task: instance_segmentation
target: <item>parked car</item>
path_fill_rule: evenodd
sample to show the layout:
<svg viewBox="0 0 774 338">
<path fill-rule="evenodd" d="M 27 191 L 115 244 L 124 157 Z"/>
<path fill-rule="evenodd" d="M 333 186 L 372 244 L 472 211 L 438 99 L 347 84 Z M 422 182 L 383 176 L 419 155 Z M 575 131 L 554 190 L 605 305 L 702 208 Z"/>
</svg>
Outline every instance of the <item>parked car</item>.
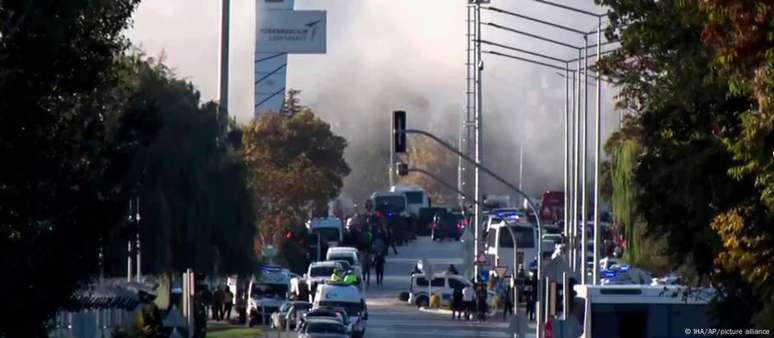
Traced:
<svg viewBox="0 0 774 338">
<path fill-rule="evenodd" d="M 311 307 L 311 303 L 303 301 L 288 301 L 281 306 L 278 311 L 273 313 L 271 316 L 271 327 L 276 328 L 283 329 L 287 327 L 295 329 L 297 322 L 300 322 L 301 318 Z"/>
<path fill-rule="evenodd" d="M 433 241 L 445 239 L 453 239 L 459 241 L 461 234 L 460 230 L 458 227 L 458 218 L 454 214 L 448 213 L 437 214 L 433 221 L 431 237 Z"/>
</svg>

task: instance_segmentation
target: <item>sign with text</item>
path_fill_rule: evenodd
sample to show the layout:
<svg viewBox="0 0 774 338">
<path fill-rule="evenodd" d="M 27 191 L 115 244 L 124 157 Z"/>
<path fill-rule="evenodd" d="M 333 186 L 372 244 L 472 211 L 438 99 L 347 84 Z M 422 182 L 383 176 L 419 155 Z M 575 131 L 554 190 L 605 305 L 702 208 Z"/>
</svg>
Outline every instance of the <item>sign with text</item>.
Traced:
<svg viewBox="0 0 774 338">
<path fill-rule="evenodd" d="M 302 53 L 310 54 L 326 52 L 326 30 L 327 24 L 325 11 L 306 11 L 284 10 L 275 10 L 264 16 L 263 20 L 258 22 L 256 36 L 256 49 L 264 53 Z"/>
</svg>

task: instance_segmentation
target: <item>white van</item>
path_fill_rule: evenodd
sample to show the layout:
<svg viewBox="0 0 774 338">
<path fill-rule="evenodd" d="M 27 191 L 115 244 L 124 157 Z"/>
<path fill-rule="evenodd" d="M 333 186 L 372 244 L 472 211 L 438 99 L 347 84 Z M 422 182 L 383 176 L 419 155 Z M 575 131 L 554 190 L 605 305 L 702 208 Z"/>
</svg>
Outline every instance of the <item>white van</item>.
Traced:
<svg viewBox="0 0 774 338">
<path fill-rule="evenodd" d="M 691 288 L 683 286 L 615 285 L 575 285 L 574 290 L 577 294 L 574 300 L 574 309 L 569 320 L 575 322 L 554 321 L 557 325 L 568 325 L 579 331 L 577 337 L 611 338 L 632 336 L 633 331 L 640 337 L 652 338 L 661 337 L 692 337 L 701 334 L 692 329 L 709 328 L 714 327 L 710 317 L 708 304 L 717 292 L 711 288 Z M 558 332 L 559 327 L 553 327 L 554 332 Z"/>
<path fill-rule="evenodd" d="M 247 317 L 247 325 L 251 326 L 259 323 L 265 325 L 269 323 L 271 314 L 276 311 L 287 301 L 289 296 L 290 282 L 293 275 L 290 271 L 284 268 L 275 266 L 262 265 L 260 268 L 260 276 L 252 278 L 248 286 Z"/>
<path fill-rule="evenodd" d="M 431 202 L 429 196 L 423 188 L 418 186 L 398 185 L 390 186 L 390 192 L 397 192 L 402 193 L 406 196 L 408 213 L 415 219 L 419 217 L 419 212 L 420 208 L 429 207 L 431 206 Z"/>
<path fill-rule="evenodd" d="M 464 287 L 473 285 L 471 281 L 459 275 L 443 273 L 434 274 L 434 276 L 430 286 L 432 294 L 438 294 L 440 298 L 441 306 L 448 306 L 452 299 L 453 293 L 455 289 L 463 289 Z M 421 307 L 427 307 L 429 303 L 427 279 L 424 274 L 412 274 L 411 280 L 408 303 Z M 493 311 L 496 297 L 494 291 L 488 290 L 487 302 L 488 302 L 490 311 Z"/>
<path fill-rule="evenodd" d="M 509 267 L 509 272 L 518 271 L 519 266 L 526 268 L 537 259 L 538 234 L 536 228 L 522 217 L 514 216 L 509 216 L 501 218 L 493 217 L 485 235 L 485 253 L 495 257 L 495 262 L 499 262 L 499 265 Z M 514 240 L 511 231 L 516 238 L 516 261 L 514 264 Z"/>
<path fill-rule="evenodd" d="M 336 217 L 330 217 L 326 218 L 319 218 L 313 219 L 307 222 L 307 227 L 310 233 L 317 233 L 320 237 L 320 241 L 323 243 L 328 243 L 329 246 L 335 246 L 343 242 L 344 236 L 344 228 L 340 219 Z"/>
<path fill-rule="evenodd" d="M 372 194 L 371 199 L 373 203 L 374 210 L 385 212 L 392 212 L 400 216 L 405 218 L 409 217 L 407 198 L 403 192 L 376 192 Z"/>
<path fill-rule="evenodd" d="M 311 308 L 316 309 L 322 307 L 327 307 L 342 308 L 346 311 L 350 321 L 353 325 L 352 333 L 354 337 L 362 337 L 365 332 L 368 315 L 367 307 L 363 295 L 357 287 L 345 284 L 337 283 L 329 283 L 318 286 Z"/>
</svg>

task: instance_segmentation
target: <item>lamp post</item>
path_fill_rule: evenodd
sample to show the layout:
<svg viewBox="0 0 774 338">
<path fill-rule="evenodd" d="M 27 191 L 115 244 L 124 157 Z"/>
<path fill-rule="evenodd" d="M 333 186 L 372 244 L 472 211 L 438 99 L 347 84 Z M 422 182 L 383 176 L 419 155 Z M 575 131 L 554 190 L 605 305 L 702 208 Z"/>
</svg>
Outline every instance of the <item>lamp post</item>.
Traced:
<svg viewBox="0 0 774 338">
<path fill-rule="evenodd" d="M 601 122 L 601 80 L 599 71 L 599 67 L 597 67 L 596 74 L 596 106 L 594 119 L 595 127 L 595 167 L 594 204 L 594 222 L 593 229 L 594 233 L 593 258 L 593 283 L 596 284 L 599 280 L 599 240 L 600 236 L 599 217 L 599 188 L 600 184 L 599 179 L 600 164 Z M 601 38 L 602 18 L 603 14 L 596 13 L 545 0 L 534 0 L 534 1 L 566 10 L 592 17 L 597 18 L 597 29 L 596 27 L 597 38 L 596 49 L 597 47 L 596 57 L 597 65 L 599 65 L 600 57 L 602 53 L 600 48 L 602 44 Z M 585 258 L 587 253 L 586 244 L 584 241 L 584 256 L 583 267 L 587 266 Z M 586 225 L 584 221 L 583 229 L 585 234 Z M 585 272 L 581 279 L 586 280 Z M 588 61 L 586 57 L 586 65 L 588 65 Z M 584 165 L 584 177 L 586 169 Z M 584 209 L 584 219 L 586 217 Z M 587 112 L 587 104 L 585 110 Z M 586 197 L 584 195 L 584 203 Z"/>
<path fill-rule="evenodd" d="M 582 87 L 580 82 L 581 78 L 580 73 L 582 69 L 581 63 L 582 59 L 583 47 L 577 46 L 516 29 L 492 23 L 485 23 L 489 26 L 517 34 L 547 42 L 556 45 L 577 50 L 579 58 L 577 58 L 578 88 L 577 103 L 573 112 L 574 121 L 573 126 L 575 127 L 573 131 L 574 138 L 573 147 L 573 157 L 571 174 L 573 183 L 572 188 L 572 217 L 569 236 L 570 248 L 575 252 L 570 254 L 574 263 L 577 259 L 578 253 L 583 251 L 578 249 L 577 237 L 578 223 L 577 225 L 578 185 L 579 137 L 581 125 L 579 119 L 582 95 L 581 97 Z M 564 27 L 571 32 L 576 33 L 579 31 L 572 28 Z M 568 64 L 568 60 L 562 60 L 551 57 L 555 61 L 562 61 Z M 536 55 L 542 55 L 537 53 L 526 51 L 527 54 Z M 508 56 L 515 59 L 524 60 L 527 59 L 512 56 Z M 577 264 L 572 264 L 575 268 L 572 270 L 577 273 Z M 516 48 L 508 48 L 521 52 L 526 52 Z M 561 68 L 552 65 L 552 66 L 561 70 Z M 569 148 L 569 143 L 564 145 Z M 494 52 L 491 54 L 502 54 Z M 553 25 L 563 27 L 565 26 Z"/>
<path fill-rule="evenodd" d="M 582 242 L 580 250 L 581 263 L 581 283 L 585 284 L 586 280 L 587 257 L 586 194 L 586 164 L 588 105 L 588 62 L 589 52 L 588 33 L 519 14 L 501 10 L 489 8 L 491 10 L 573 32 L 582 35 L 584 39 L 584 45 L 583 49 L 561 42 L 496 24 L 488 23 L 489 26 L 517 33 L 559 45 L 578 49 L 578 100 L 577 109 L 572 109 L 576 121 L 574 125 L 581 129 L 583 137 L 583 144 L 580 162 L 582 171 L 581 184 L 582 195 L 581 210 L 581 222 Z M 572 247 L 571 254 L 573 265 L 575 265 L 576 259 L 572 253 L 579 249 L 575 243 L 577 227 L 577 183 L 578 147 L 580 143 L 578 139 L 580 133 L 574 133 L 574 157 L 572 173 L 573 179 L 573 208 L 567 208 L 567 199 L 565 199 L 565 230 L 571 230 L 570 241 Z M 599 123 L 596 127 L 595 148 L 596 160 L 595 169 L 595 203 L 594 232 L 595 236 L 594 247 L 594 283 L 597 279 L 599 225 L 598 207 L 599 175 Z M 596 53 L 598 64 L 601 53 L 601 15 L 576 9 L 542 0 L 535 0 L 539 2 L 554 5 L 598 18 Z M 542 320 L 544 320 L 542 306 L 544 302 L 538 302 L 538 314 L 537 337 L 542 338 L 543 334 Z M 600 75 L 597 73 L 597 96 L 595 121 L 597 121 L 601 109 L 600 96 Z M 572 209 L 572 224 L 571 229 L 567 229 L 567 212 Z M 581 102 L 584 102 L 583 123 L 581 127 L 579 119 Z M 565 131 L 565 150 L 569 149 L 569 132 Z M 538 291 L 541 296 L 542 275 L 539 268 L 538 277 L 541 281 L 538 285 Z M 580 59 L 584 59 L 584 77 L 580 76 L 581 68 Z M 567 163 L 568 157 L 565 152 L 565 183 L 567 180 Z M 565 187 L 565 197 L 569 196 Z M 568 76 L 566 71 L 565 76 L 566 83 Z M 583 87 L 579 81 L 583 81 Z M 566 102 L 566 112 L 568 107 Z"/>
</svg>

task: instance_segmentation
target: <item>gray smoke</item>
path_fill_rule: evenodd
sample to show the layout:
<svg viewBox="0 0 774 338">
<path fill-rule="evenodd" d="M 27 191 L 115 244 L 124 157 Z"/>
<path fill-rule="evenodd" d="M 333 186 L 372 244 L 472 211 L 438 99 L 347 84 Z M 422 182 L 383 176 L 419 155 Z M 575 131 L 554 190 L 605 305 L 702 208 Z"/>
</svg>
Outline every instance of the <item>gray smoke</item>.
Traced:
<svg viewBox="0 0 774 338">
<path fill-rule="evenodd" d="M 466 1 L 434 0 L 296 0 L 296 9 L 322 9 L 328 12 L 328 53 L 324 55 L 293 55 L 289 58 L 288 87 L 302 90 L 301 99 L 351 142 L 346 156 L 354 172 L 345 181 L 345 192 L 358 202 L 372 190 L 386 187 L 390 113 L 397 108 L 408 111 L 409 127 L 427 129 L 446 139 L 455 139 L 465 104 L 465 39 Z M 484 164 L 516 184 L 518 179 L 518 149 L 522 142 L 525 150 L 524 187 L 532 195 L 562 187 L 564 80 L 553 70 L 492 55 L 484 55 Z M 219 1 L 164 0 L 144 2 L 134 17 L 136 26 L 128 35 L 152 56 L 165 49 L 168 63 L 200 87 L 204 99 L 216 98 L 217 92 Z M 231 112 L 243 123 L 252 117 L 253 96 L 254 2 L 232 1 Z M 589 31 L 595 28 L 597 20 L 531 1 L 515 0 L 492 0 L 493 6 Z M 482 31 L 483 39 L 568 59 L 577 57 L 577 51 L 486 27 Z M 584 40 L 577 35 L 484 10 L 481 19 L 581 46 Z M 603 87 L 603 140 L 617 124 L 618 114 L 612 110 L 612 88 Z M 484 190 L 490 193 L 508 193 L 507 189 L 490 179 L 483 179 Z M 591 1 L 571 0 L 560 3 L 598 12 Z M 594 90 L 590 86 L 589 125 L 593 126 Z M 514 55 L 518 53 L 484 45 L 484 50 L 495 50 Z M 593 133 L 589 133 L 589 150 L 592 155 Z"/>
</svg>

